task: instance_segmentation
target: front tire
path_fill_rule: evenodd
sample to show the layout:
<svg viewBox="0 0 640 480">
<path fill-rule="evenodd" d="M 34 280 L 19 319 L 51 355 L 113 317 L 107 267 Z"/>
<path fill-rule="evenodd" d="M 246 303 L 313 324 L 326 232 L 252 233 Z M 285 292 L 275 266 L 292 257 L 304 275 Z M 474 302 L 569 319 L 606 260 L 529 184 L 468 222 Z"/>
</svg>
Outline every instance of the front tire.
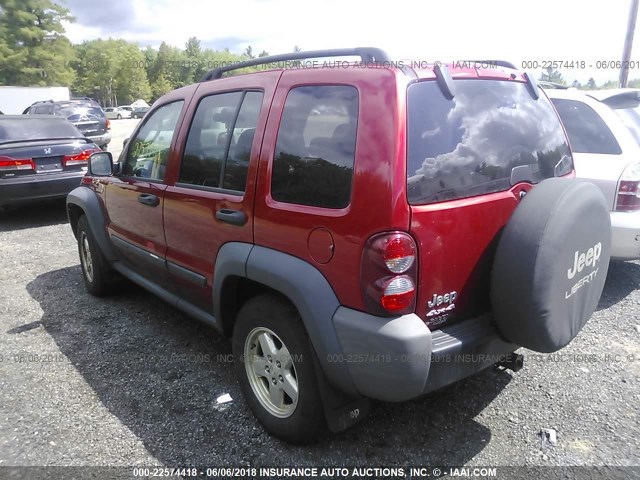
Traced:
<svg viewBox="0 0 640 480">
<path fill-rule="evenodd" d="M 313 362 L 313 351 L 297 310 L 287 301 L 274 295 L 265 294 L 250 299 L 240 310 L 233 333 L 233 350 L 236 372 L 242 392 L 251 410 L 263 426 L 272 434 L 291 443 L 307 443 L 315 438 L 323 426 L 324 417 Z"/>
<path fill-rule="evenodd" d="M 117 275 L 115 271 L 110 268 L 106 259 L 99 248 L 87 220 L 86 216 L 82 215 L 78 221 L 77 230 L 78 249 L 80 258 L 81 267 L 86 288 L 91 295 L 98 296 L 105 296 L 111 294 L 115 289 L 117 281 Z"/>
</svg>

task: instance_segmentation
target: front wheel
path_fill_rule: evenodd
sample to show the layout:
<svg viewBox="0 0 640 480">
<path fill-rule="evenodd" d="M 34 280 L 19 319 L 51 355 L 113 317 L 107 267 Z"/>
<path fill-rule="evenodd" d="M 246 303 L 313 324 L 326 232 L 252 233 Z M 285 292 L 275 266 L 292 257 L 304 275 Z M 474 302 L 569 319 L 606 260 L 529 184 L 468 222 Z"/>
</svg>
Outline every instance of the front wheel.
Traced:
<svg viewBox="0 0 640 480">
<path fill-rule="evenodd" d="M 106 259 L 99 248 L 89 225 L 87 218 L 83 215 L 78 221 L 77 232 L 78 249 L 82 271 L 87 291 L 94 296 L 104 296 L 113 292 L 117 282 L 117 273 L 110 268 Z"/>
<path fill-rule="evenodd" d="M 271 295 L 260 295 L 249 300 L 239 312 L 233 335 L 233 351 L 237 375 L 244 397 L 256 417 L 271 434 L 293 443 L 306 443 L 315 438 L 323 426 L 323 409 L 319 394 L 309 339 L 296 309 L 284 299 Z"/>
</svg>

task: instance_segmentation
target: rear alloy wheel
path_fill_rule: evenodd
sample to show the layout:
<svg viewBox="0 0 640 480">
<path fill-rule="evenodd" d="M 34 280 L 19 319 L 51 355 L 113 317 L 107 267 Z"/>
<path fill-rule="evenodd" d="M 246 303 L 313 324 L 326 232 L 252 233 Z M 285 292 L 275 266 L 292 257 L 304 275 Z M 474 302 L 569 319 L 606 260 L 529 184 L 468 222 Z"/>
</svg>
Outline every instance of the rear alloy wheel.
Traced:
<svg viewBox="0 0 640 480">
<path fill-rule="evenodd" d="M 122 119 L 122 115 L 120 114 L 118 114 L 117 117 L 117 119 Z"/>
<path fill-rule="evenodd" d="M 289 302 L 276 296 L 267 294 L 252 298 L 242 307 L 238 315 L 233 335 L 233 351 L 237 376 L 244 396 L 251 410 L 260 422 L 271 434 L 293 443 L 306 443 L 314 439 L 323 426 L 324 418 L 313 361 L 313 352 L 307 335 L 297 311 Z"/>
<path fill-rule="evenodd" d="M 271 414 L 280 418 L 287 418 L 293 414 L 298 402 L 298 385 L 297 374 L 289 351 L 286 346 L 278 336 L 268 328 L 258 327 L 251 331 L 245 341 L 244 358 L 250 358 L 251 362 L 245 362 L 245 369 L 249 383 L 260 404 Z"/>
<path fill-rule="evenodd" d="M 104 296 L 113 292 L 117 283 L 117 274 L 109 266 L 107 261 L 102 253 L 99 249 L 88 223 L 86 216 L 83 215 L 78 221 L 77 230 L 78 249 L 82 271 L 87 291 L 91 294 L 97 296 Z"/>
</svg>

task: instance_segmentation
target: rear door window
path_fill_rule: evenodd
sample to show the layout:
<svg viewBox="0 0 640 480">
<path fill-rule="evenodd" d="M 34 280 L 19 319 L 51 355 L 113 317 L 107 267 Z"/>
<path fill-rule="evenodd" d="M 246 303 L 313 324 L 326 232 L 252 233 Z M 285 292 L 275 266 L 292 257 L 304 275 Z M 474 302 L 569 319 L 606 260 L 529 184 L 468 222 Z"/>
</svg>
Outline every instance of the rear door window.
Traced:
<svg viewBox="0 0 640 480">
<path fill-rule="evenodd" d="M 183 156 L 179 179 L 180 183 L 240 192 L 245 191 L 251 151 L 262 101 L 263 93 L 255 91 L 238 91 L 213 95 L 204 98 L 199 104 L 190 128 Z"/>
<path fill-rule="evenodd" d="M 350 201 L 355 154 L 358 111 L 358 91 L 352 86 L 299 86 L 291 90 L 287 97 L 279 129 L 272 173 L 271 192 L 272 198 L 281 202 L 338 209 L 346 207 Z"/>
<path fill-rule="evenodd" d="M 535 101 L 524 82 L 466 79 L 454 81 L 455 97 L 451 100 L 446 99 L 434 81 L 414 83 L 408 88 L 408 142 L 407 155 L 408 199 L 411 204 L 424 204 L 485 194 L 509 189 L 513 183 L 520 181 L 538 182 L 542 179 L 569 173 L 573 166 L 570 150 L 557 114 L 544 95 Z"/>
<path fill-rule="evenodd" d="M 583 102 L 569 99 L 560 99 L 554 98 L 552 101 L 556 108 L 566 129 L 571 145 L 572 150 L 577 153 L 611 154 L 618 155 L 622 153 L 621 149 L 612 132 L 600 116 L 590 106 Z"/>
</svg>

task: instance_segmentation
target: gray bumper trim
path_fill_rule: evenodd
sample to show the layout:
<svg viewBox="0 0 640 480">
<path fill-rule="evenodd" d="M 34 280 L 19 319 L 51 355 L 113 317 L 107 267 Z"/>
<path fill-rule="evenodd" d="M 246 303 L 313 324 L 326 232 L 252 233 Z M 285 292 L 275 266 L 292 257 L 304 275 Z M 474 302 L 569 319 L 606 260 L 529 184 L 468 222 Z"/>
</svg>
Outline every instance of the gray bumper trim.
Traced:
<svg viewBox="0 0 640 480">
<path fill-rule="evenodd" d="M 424 323 L 414 314 L 393 318 L 382 318 L 340 306 L 333 318 L 339 341 L 343 350 L 342 354 L 330 355 L 327 361 L 345 362 L 358 392 L 365 396 L 387 401 L 404 401 L 420 395 L 424 389 L 429 374 L 432 339 L 431 333 Z"/>
<path fill-rule="evenodd" d="M 405 401 L 455 382 L 498 362 L 503 355 L 520 348 L 501 339 L 489 315 L 471 319 L 431 332 L 420 318 L 413 314 L 392 318 L 381 318 L 340 306 L 333 319 L 342 350 L 341 354 L 331 355 L 328 361 L 345 362 L 358 392 L 364 396 L 386 401 Z"/>
</svg>

